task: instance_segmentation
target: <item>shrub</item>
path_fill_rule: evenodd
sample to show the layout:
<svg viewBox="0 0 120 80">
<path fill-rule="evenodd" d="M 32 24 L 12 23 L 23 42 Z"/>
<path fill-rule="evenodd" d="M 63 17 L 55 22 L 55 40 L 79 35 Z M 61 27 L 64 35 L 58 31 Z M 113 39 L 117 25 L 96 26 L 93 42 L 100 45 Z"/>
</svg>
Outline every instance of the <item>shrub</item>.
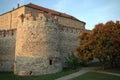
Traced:
<svg viewBox="0 0 120 80">
<path fill-rule="evenodd" d="M 75 56 L 73 52 L 71 52 L 73 53 L 64 59 L 66 59 L 65 63 L 67 67 L 67 68 L 72 69 L 76 69 L 78 67 L 79 63 L 79 59 Z"/>
</svg>

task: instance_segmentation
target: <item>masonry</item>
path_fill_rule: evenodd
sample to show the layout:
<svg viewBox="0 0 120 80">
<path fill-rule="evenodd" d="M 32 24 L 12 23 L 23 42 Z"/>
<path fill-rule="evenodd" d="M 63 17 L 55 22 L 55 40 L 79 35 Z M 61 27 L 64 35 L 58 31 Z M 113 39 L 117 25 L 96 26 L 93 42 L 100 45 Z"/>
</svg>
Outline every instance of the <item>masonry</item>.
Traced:
<svg viewBox="0 0 120 80">
<path fill-rule="evenodd" d="M 11 29 L 13 30 L 4 30 L 0 31 L 0 71 L 13 71 L 14 69 L 14 64 L 13 66 L 14 62 L 15 48 L 15 43 L 16 39 L 15 41 L 16 33 L 16 29 Z"/>
<path fill-rule="evenodd" d="M 80 44 L 79 43 L 77 39 L 77 37 L 81 32 L 85 31 L 85 23 L 73 17 L 63 13 L 59 13 L 51 10 L 49 10 L 45 8 L 37 8 L 39 9 L 43 9 L 43 10 L 36 13 L 36 15 L 34 15 L 30 12 L 25 14 L 21 14 L 17 19 L 17 28 L 12 30 L 1 31 L 0 43 L 0 54 L 2 54 L 2 57 L 1 55 L 0 59 L 2 62 L 0 66 L 0 71 L 14 71 L 14 74 L 21 75 L 37 75 L 54 73 L 62 71 L 63 67 L 64 67 L 65 57 L 66 57 L 72 53 L 70 52 L 75 52 L 76 47 Z M 29 4 L 28 6 L 36 8 L 36 6 L 32 4 Z M 13 31 L 14 35 L 11 35 L 11 31 Z M 48 11 L 47 13 L 45 12 L 44 11 Z"/>
</svg>

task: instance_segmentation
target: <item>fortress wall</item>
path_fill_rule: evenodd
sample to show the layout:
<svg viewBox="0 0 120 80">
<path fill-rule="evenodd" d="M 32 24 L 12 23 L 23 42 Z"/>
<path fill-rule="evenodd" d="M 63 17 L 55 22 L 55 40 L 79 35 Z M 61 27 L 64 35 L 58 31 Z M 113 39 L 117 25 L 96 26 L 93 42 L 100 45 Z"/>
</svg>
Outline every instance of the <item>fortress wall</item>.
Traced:
<svg viewBox="0 0 120 80">
<path fill-rule="evenodd" d="M 71 28 L 66 26 L 62 26 L 62 24 L 59 28 L 60 32 L 60 36 L 59 34 L 60 40 L 60 44 L 59 48 L 60 46 L 61 59 L 63 63 L 63 65 L 64 67 L 65 57 L 68 57 L 68 55 L 71 55 L 69 54 L 74 53 L 76 56 L 76 48 L 78 47 L 79 43 L 78 39 L 77 38 L 79 34 L 81 31 L 80 29 Z"/>
<path fill-rule="evenodd" d="M 69 26 L 67 27 L 74 28 L 83 29 L 84 31 L 85 27 L 85 23 L 75 20 L 63 17 L 60 17 L 59 15 L 58 20 L 59 24 L 65 26 Z"/>
<path fill-rule="evenodd" d="M 44 74 L 55 73 L 61 71 L 64 65 L 63 63 L 65 62 L 65 58 L 73 52 L 75 53 L 75 50 L 79 44 L 77 38 L 79 34 L 80 33 L 85 30 L 85 23 L 77 20 L 73 20 L 72 16 L 71 15 L 71 19 L 66 17 L 62 17 L 61 14 L 57 15 L 55 15 L 51 13 L 45 13 L 45 12 L 30 8 L 26 7 L 22 7 L 20 8 L 21 10 L 19 11 L 24 13 L 27 15 L 21 15 L 19 20 L 17 16 L 14 20 L 12 18 L 13 23 L 15 24 L 17 23 L 17 35 L 15 29 L 13 30 L 8 30 L 0 31 L 0 71 L 13 71 L 13 65 L 14 67 L 14 73 L 18 75 L 39 75 Z M 16 13 L 17 15 L 16 9 L 13 13 L 13 14 Z M 24 12 L 22 8 L 26 9 L 25 10 L 25 12 Z M 13 28 L 16 28 L 16 25 L 14 25 L 15 27 Z M 31 13 L 29 14 L 26 13 Z"/>
<path fill-rule="evenodd" d="M 25 17 L 24 15 L 23 23 L 20 18 L 18 22 L 19 23 L 17 29 L 17 35 L 16 40 L 17 38 L 16 44 L 15 61 L 14 73 L 20 75 L 36 75 L 45 74 L 54 73 L 58 72 L 62 70 L 62 67 L 60 59 L 60 55 L 58 51 L 59 40 L 57 39 L 59 38 L 58 35 L 59 33 L 56 31 L 54 30 L 57 30 L 57 25 L 53 23 L 51 19 L 45 19 L 47 18 L 43 15 L 45 14 L 39 14 L 37 18 L 33 17 L 29 14 L 28 13 Z"/>
<path fill-rule="evenodd" d="M 4 30 L 0 31 L 0 71 L 13 71 L 14 58 L 15 52 L 15 42 L 16 30 L 15 29 L 13 30 Z"/>
<path fill-rule="evenodd" d="M 69 55 L 73 52 L 76 56 L 76 49 L 79 45 L 79 42 L 77 38 L 80 33 L 84 31 L 85 31 L 85 23 L 84 23 L 80 21 L 78 21 L 71 19 L 59 16 L 51 16 L 55 19 L 57 19 L 58 23 L 59 38 L 59 50 L 61 58 L 61 59 L 64 67 L 65 57 L 69 57 L 67 56 Z"/>
<path fill-rule="evenodd" d="M 56 19 L 52 21 L 51 19 L 51 21 L 53 22 L 49 23 L 45 24 L 48 25 L 52 25 L 51 23 L 52 23 L 56 23 L 57 20 L 57 26 L 59 28 L 53 31 L 58 33 L 58 38 L 59 36 L 58 41 L 59 44 L 58 45 L 58 52 L 59 50 L 61 60 L 63 64 L 62 64 L 64 67 L 65 57 L 69 57 L 67 56 L 69 55 L 73 52 L 76 56 L 76 48 L 78 47 L 79 43 L 78 39 L 77 38 L 80 33 L 85 30 L 85 23 L 84 23 L 74 20 L 62 17 L 58 16 L 60 17 L 53 15 L 51 15 L 53 19 Z M 53 36 L 57 33 L 51 35 L 53 35 Z M 50 26 L 49 28 L 51 28 Z"/>
</svg>

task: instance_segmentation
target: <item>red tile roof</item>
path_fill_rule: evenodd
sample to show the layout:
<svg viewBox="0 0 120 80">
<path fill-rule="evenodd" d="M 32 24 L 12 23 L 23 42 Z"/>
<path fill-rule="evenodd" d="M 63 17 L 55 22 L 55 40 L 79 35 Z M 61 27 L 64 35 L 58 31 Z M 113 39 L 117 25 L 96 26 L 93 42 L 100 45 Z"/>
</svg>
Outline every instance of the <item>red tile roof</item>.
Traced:
<svg viewBox="0 0 120 80">
<path fill-rule="evenodd" d="M 31 3 L 30 3 L 26 5 L 23 6 L 25 6 L 36 9 L 49 13 L 53 14 L 54 15 L 61 16 L 67 18 L 68 18 L 79 21 L 85 24 L 85 22 L 81 21 L 74 17 L 70 15 L 63 13 L 53 10 L 39 6 Z"/>
</svg>

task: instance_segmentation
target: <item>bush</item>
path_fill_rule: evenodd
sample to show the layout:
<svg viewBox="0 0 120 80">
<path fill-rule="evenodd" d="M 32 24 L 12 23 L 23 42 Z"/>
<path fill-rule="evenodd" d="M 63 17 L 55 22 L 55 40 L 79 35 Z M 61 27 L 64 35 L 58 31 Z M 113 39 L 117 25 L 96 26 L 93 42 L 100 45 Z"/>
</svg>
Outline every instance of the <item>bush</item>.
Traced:
<svg viewBox="0 0 120 80">
<path fill-rule="evenodd" d="M 79 64 L 79 60 L 74 54 L 73 52 L 72 54 L 65 58 L 66 59 L 65 63 L 67 67 L 67 68 L 72 69 L 76 69 L 77 68 Z"/>
<path fill-rule="evenodd" d="M 88 65 L 87 62 L 81 61 L 80 64 L 80 66 L 85 67 L 89 66 Z"/>
</svg>

